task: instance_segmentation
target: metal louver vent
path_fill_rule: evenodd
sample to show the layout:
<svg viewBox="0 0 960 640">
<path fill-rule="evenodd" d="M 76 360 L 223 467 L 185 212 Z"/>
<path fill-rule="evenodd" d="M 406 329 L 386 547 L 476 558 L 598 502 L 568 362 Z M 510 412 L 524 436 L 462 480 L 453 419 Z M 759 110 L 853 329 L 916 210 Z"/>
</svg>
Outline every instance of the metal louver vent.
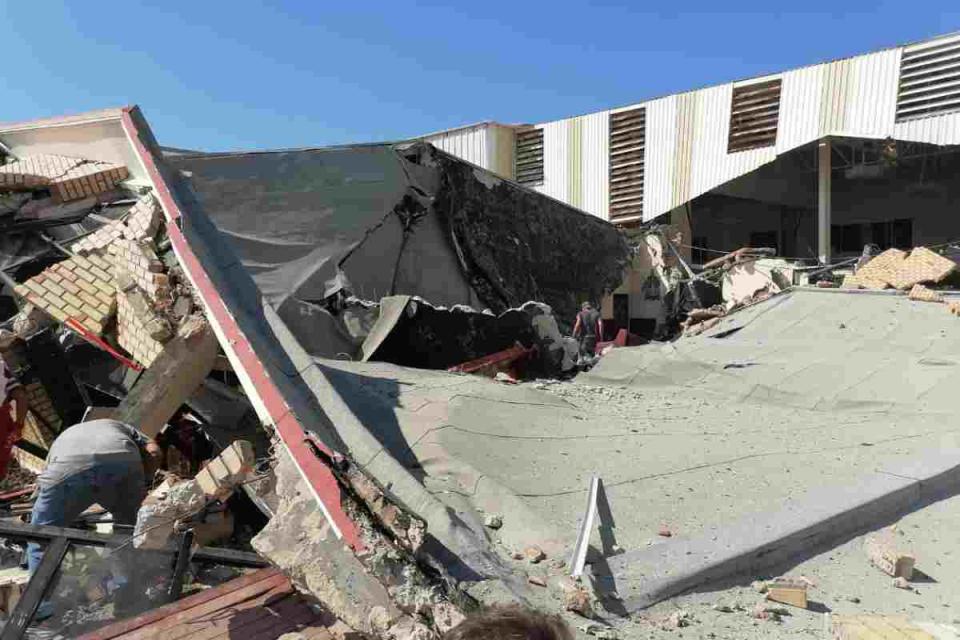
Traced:
<svg viewBox="0 0 960 640">
<path fill-rule="evenodd" d="M 728 144 L 728 153 L 769 146 L 776 144 L 781 90 L 781 79 L 777 79 L 733 88 L 730 125 Z"/>
<path fill-rule="evenodd" d="M 544 176 L 544 135 L 542 129 L 530 129 L 523 131 L 518 131 L 516 135 L 516 179 L 519 183 L 530 186 L 535 186 L 543 184 Z"/>
<path fill-rule="evenodd" d="M 644 186 L 644 165 L 646 118 L 646 109 L 643 107 L 609 114 L 609 219 L 614 222 L 642 217 L 642 210 Z"/>
<path fill-rule="evenodd" d="M 922 48 L 905 48 L 902 54 L 896 114 L 897 121 L 931 116 L 951 112 L 960 111 L 960 40 L 956 40 Z"/>
</svg>

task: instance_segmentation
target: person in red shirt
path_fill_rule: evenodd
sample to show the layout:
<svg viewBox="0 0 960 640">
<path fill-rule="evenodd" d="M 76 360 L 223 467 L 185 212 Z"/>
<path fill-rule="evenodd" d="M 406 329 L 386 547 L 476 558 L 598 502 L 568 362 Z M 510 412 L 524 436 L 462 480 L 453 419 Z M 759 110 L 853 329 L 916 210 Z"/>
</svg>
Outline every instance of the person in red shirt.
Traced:
<svg viewBox="0 0 960 640">
<path fill-rule="evenodd" d="M 0 357 L 0 478 L 5 477 L 13 446 L 20 440 L 28 408 L 28 403 L 25 390 L 14 376 L 5 361 Z"/>
</svg>

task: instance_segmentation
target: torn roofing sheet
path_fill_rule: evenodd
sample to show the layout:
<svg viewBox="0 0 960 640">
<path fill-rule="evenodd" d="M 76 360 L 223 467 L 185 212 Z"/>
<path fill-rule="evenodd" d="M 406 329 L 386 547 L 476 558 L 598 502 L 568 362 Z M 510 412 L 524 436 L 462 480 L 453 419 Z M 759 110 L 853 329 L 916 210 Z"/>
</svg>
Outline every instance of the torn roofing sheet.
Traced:
<svg viewBox="0 0 960 640">
<path fill-rule="evenodd" d="M 415 294 L 436 305 L 464 304 L 500 312 L 534 299 L 551 305 L 560 318 L 573 318 L 581 299 L 596 299 L 619 285 L 627 258 L 627 245 L 614 226 L 420 143 L 409 145 L 377 145 L 255 153 L 174 155 L 166 160 L 186 177 L 200 205 L 225 236 L 267 300 L 310 353 L 326 357 L 349 349 L 334 336 L 325 339 L 317 328 L 325 312 L 320 303 L 342 286 L 361 299 L 378 300 L 386 295 Z"/>
</svg>

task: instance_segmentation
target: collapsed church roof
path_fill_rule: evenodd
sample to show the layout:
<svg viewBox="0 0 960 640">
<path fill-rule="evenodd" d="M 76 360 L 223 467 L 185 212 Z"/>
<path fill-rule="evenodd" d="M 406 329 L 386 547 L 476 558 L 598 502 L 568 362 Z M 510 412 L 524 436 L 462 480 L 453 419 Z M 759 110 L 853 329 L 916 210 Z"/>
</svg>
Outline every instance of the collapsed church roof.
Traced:
<svg viewBox="0 0 960 640">
<path fill-rule="evenodd" d="M 423 143 L 407 145 L 375 145 L 251 153 L 170 155 L 164 161 L 181 173 L 203 212 L 210 218 L 251 275 L 267 301 L 311 354 L 333 356 L 342 348 L 335 334 L 320 335 L 318 324 L 328 322 L 325 300 L 343 290 L 368 301 L 399 294 L 418 295 L 438 305 L 467 305 L 499 313 L 530 300 L 544 301 L 569 322 L 583 299 L 597 300 L 620 283 L 629 252 L 625 240 L 615 228 L 603 221 L 474 166 Z"/>
</svg>

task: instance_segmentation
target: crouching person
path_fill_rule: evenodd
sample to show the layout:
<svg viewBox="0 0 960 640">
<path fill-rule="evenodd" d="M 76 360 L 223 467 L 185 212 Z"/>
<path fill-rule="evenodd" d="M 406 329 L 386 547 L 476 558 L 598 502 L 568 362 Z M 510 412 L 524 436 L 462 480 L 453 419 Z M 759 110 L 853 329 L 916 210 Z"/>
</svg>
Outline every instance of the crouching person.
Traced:
<svg viewBox="0 0 960 640">
<path fill-rule="evenodd" d="M 69 527 L 83 511 L 96 503 L 111 513 L 114 523 L 135 525 L 138 510 L 146 492 L 146 482 L 154 473 L 160 453 L 159 447 L 151 440 L 131 426 L 112 419 L 99 419 L 73 425 L 59 435 L 49 450 L 46 467 L 38 479 L 39 493 L 32 512 L 31 524 Z M 43 555 L 40 545 L 31 542 L 28 546 L 28 564 L 31 575 L 37 570 Z M 36 619 L 48 618 L 52 611 L 49 602 L 43 602 Z"/>
</svg>

